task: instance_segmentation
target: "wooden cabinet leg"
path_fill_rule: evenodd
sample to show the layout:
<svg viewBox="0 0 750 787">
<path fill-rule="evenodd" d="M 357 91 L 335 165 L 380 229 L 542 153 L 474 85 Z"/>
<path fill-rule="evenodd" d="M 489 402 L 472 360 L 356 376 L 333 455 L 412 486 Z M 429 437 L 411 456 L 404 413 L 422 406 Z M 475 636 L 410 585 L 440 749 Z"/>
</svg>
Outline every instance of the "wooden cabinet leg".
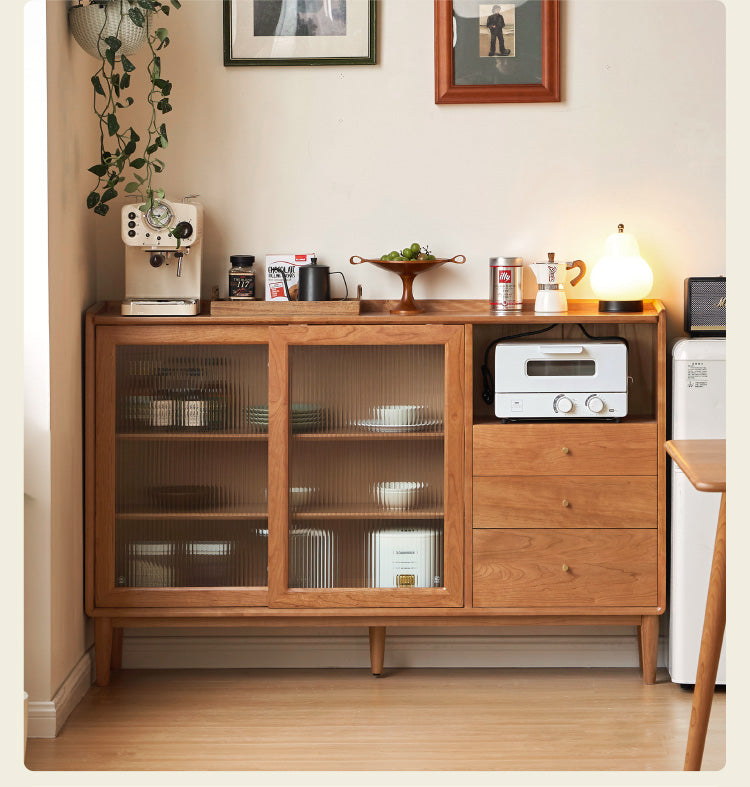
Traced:
<svg viewBox="0 0 750 787">
<path fill-rule="evenodd" d="M 637 643 L 639 663 L 639 669 L 643 670 L 643 647 L 641 629 L 641 625 L 636 626 L 637 634 Z"/>
<path fill-rule="evenodd" d="M 124 628 L 118 627 L 113 629 L 112 636 L 112 644 L 111 667 L 112 670 L 122 670 L 122 658 L 123 642 Z"/>
<path fill-rule="evenodd" d="M 99 686 L 108 686 L 110 679 L 110 671 L 112 656 L 113 628 L 111 619 L 107 618 L 97 617 L 95 620 L 95 625 L 94 629 L 95 639 L 96 683 Z"/>
<path fill-rule="evenodd" d="M 640 660 L 642 668 L 643 678 L 644 683 L 648 685 L 653 685 L 656 681 L 656 676 L 659 630 L 659 620 L 658 616 L 642 616 L 640 628 Z"/>
<path fill-rule="evenodd" d="M 381 676 L 383 669 L 386 632 L 386 627 L 369 627 L 370 656 L 371 664 L 371 673 L 375 676 Z"/>
<path fill-rule="evenodd" d="M 712 703 L 725 626 L 726 612 L 726 560 L 725 556 L 726 498 L 725 492 L 722 496 L 707 598 L 695 686 L 694 691 L 684 768 L 687 772 L 700 770 L 703 756 L 706 735 Z"/>
</svg>

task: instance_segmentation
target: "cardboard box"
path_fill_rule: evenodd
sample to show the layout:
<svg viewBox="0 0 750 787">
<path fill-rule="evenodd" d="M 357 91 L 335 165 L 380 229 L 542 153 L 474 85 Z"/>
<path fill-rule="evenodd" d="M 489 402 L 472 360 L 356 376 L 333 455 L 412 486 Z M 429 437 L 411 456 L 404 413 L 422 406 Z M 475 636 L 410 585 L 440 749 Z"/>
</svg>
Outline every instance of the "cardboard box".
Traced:
<svg viewBox="0 0 750 787">
<path fill-rule="evenodd" d="M 283 270 L 291 300 L 296 300 L 299 278 L 299 268 L 310 264 L 316 253 L 298 254 L 274 254 L 266 255 L 265 262 L 265 301 L 288 301 L 282 275 Z"/>
</svg>

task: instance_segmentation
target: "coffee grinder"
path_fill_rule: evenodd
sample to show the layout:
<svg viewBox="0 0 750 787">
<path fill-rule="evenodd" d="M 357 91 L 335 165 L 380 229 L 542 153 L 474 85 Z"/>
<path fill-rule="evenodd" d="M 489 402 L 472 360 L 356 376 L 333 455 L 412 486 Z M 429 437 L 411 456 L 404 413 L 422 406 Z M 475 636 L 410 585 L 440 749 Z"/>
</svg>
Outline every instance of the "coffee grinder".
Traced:
<svg viewBox="0 0 750 787">
<path fill-rule="evenodd" d="M 124 205 L 121 215 L 121 236 L 125 246 L 125 297 L 121 309 L 122 315 L 183 316 L 197 315 L 200 311 L 201 265 L 203 223 L 203 209 L 201 204 L 189 201 L 199 195 L 189 195 L 178 203 L 165 200 L 154 200 L 153 205 L 144 212 L 138 204 Z"/>
</svg>

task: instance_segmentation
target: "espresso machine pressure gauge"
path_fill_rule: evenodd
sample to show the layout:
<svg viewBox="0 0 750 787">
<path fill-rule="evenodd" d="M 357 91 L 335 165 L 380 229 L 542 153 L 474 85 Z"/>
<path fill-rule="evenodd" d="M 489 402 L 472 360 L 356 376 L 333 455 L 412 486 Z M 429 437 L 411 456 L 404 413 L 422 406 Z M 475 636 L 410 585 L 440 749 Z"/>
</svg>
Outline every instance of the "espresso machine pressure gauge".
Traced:
<svg viewBox="0 0 750 787">
<path fill-rule="evenodd" d="M 154 201 L 151 208 L 145 213 L 146 222 L 154 229 L 159 230 L 169 226 L 173 218 L 173 213 L 169 205 L 162 201 Z"/>
</svg>

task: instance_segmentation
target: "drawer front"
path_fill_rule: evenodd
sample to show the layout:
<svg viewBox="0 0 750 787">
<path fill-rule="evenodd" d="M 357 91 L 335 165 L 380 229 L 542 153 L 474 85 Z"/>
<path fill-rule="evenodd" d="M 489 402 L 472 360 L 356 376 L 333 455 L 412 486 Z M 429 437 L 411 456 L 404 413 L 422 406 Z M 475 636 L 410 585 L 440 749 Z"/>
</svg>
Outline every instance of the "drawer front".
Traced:
<svg viewBox="0 0 750 787">
<path fill-rule="evenodd" d="M 657 531 L 644 529 L 594 530 L 531 529 L 523 530 L 487 530 L 475 530 L 473 537 L 473 606 L 478 607 L 506 607 L 655 606 L 657 602 Z"/>
<path fill-rule="evenodd" d="M 613 423 L 500 423 L 478 424 L 473 427 L 473 476 L 522 475 L 656 475 L 658 452 L 657 426 L 654 421 Z"/>
<path fill-rule="evenodd" d="M 473 528 L 657 528 L 657 476 L 489 476 L 473 478 Z"/>
</svg>

